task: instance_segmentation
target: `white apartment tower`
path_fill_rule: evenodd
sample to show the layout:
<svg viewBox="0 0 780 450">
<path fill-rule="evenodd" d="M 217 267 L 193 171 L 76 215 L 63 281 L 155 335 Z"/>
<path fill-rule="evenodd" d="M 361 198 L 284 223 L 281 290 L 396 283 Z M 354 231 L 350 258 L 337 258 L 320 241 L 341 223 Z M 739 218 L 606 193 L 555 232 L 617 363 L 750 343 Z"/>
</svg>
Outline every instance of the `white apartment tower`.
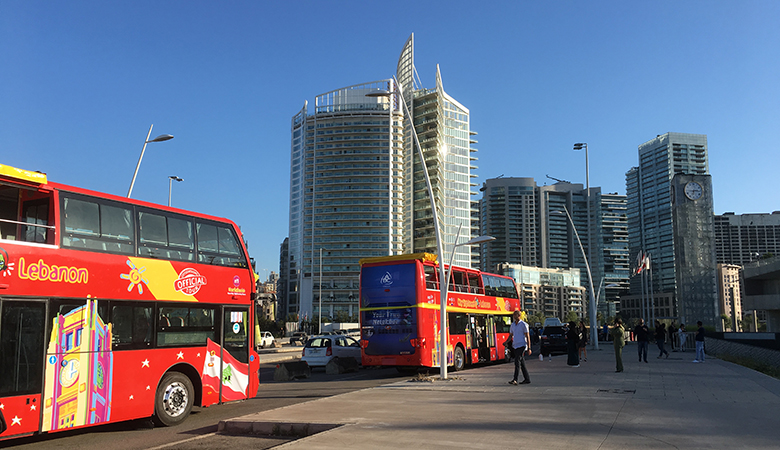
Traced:
<svg viewBox="0 0 780 450">
<path fill-rule="evenodd" d="M 312 112 L 307 102 L 291 122 L 291 148 L 289 250 L 285 270 L 288 281 L 284 315 L 297 314 L 303 319 L 357 317 L 358 311 L 360 258 L 437 250 L 429 198 L 422 170 L 427 169 L 431 179 L 446 256 L 452 251 L 460 227 L 461 242 L 472 238 L 470 186 L 472 153 L 468 111 L 444 91 L 437 66 L 435 89 L 420 89 L 415 82 L 413 34 L 406 43 L 398 62 L 397 81 L 388 79 L 345 87 L 316 96 Z M 454 264 L 471 267 L 471 248 L 458 246 Z M 422 165 L 413 146 L 412 125 L 417 132 L 426 161 Z M 399 92 L 403 94 L 413 118 L 407 117 Z M 375 96 L 379 92 L 390 93 L 385 96 Z"/>
</svg>

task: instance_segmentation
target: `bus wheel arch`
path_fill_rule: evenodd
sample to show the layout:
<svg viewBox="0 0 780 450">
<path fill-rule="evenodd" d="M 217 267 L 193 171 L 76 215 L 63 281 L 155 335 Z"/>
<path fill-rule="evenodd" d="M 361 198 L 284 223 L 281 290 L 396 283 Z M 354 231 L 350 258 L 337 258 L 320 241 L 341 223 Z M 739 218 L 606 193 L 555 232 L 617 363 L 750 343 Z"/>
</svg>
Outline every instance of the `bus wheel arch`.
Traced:
<svg viewBox="0 0 780 450">
<path fill-rule="evenodd" d="M 175 426 L 185 421 L 189 415 L 194 405 L 200 405 L 202 400 L 202 392 L 201 381 L 195 369 L 187 364 L 179 364 L 166 371 L 156 389 L 154 401 L 154 413 L 153 418 L 156 425 L 163 426 Z"/>
<path fill-rule="evenodd" d="M 464 369 L 466 364 L 465 357 L 465 351 L 461 344 L 457 344 L 453 352 L 453 371 L 460 371 Z"/>
</svg>

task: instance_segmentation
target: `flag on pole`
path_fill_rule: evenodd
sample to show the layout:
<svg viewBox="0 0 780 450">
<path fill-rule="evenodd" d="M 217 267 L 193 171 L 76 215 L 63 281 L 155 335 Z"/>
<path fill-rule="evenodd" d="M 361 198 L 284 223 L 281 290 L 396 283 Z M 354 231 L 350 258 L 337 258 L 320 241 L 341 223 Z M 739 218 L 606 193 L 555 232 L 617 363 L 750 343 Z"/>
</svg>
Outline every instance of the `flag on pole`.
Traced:
<svg viewBox="0 0 780 450">
<path fill-rule="evenodd" d="M 645 267 L 646 259 L 645 253 L 643 252 L 638 252 L 637 256 L 636 267 L 634 273 L 634 275 L 639 275 Z"/>
</svg>

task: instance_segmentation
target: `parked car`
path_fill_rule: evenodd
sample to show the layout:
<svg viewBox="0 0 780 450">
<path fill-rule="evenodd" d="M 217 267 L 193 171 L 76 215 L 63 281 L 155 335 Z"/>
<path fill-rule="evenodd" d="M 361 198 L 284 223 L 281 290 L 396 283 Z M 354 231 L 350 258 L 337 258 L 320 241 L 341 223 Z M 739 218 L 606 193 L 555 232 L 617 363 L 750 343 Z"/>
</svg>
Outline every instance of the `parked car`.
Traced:
<svg viewBox="0 0 780 450">
<path fill-rule="evenodd" d="M 260 348 L 273 347 L 275 340 L 273 336 L 270 332 L 266 331 L 262 331 L 256 338 L 257 346 Z"/>
<path fill-rule="evenodd" d="M 290 338 L 290 344 L 293 345 L 304 345 L 308 339 L 307 333 L 299 331 L 298 332 L 294 332 Z"/>
<path fill-rule="evenodd" d="M 542 355 L 547 356 L 553 353 L 567 353 L 566 332 L 565 326 L 551 325 L 543 328 L 540 334 L 540 351 Z"/>
<path fill-rule="evenodd" d="M 305 362 L 311 367 L 325 367 L 331 359 L 338 358 L 353 357 L 361 365 L 361 348 L 359 342 L 355 339 L 351 337 L 342 335 L 322 335 L 311 337 L 305 344 L 302 354 L 301 361 Z"/>
</svg>

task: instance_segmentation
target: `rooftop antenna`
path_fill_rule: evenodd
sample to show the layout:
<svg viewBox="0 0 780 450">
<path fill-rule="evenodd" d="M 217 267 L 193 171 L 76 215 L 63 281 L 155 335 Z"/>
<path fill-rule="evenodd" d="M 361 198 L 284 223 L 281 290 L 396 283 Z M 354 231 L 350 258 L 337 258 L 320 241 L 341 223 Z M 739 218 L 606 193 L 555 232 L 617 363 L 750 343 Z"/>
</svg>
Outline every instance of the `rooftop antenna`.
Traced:
<svg viewBox="0 0 780 450">
<path fill-rule="evenodd" d="M 558 182 L 566 183 L 571 184 L 571 182 L 566 180 L 558 179 L 547 174 L 546 177 L 550 179 L 554 180 Z"/>
</svg>

